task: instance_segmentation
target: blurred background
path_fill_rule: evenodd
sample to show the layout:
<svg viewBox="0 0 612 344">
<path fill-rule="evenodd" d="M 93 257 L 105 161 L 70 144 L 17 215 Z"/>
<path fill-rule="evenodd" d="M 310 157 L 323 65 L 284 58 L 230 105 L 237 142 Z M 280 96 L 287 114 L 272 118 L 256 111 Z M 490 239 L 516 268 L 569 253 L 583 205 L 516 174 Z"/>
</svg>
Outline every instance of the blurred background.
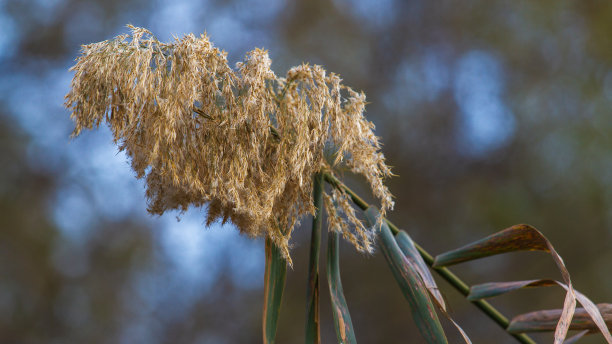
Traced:
<svg viewBox="0 0 612 344">
<path fill-rule="evenodd" d="M 260 343 L 264 258 L 262 241 L 241 237 L 231 225 L 204 227 L 205 208 L 160 217 L 147 215 L 143 183 L 135 178 L 123 153 L 118 152 L 106 127 L 69 140 L 72 125 L 62 99 L 68 91 L 72 73 L 68 71 L 83 44 L 105 40 L 127 31 L 125 24 L 147 27 L 163 41 L 188 33 L 208 33 L 215 45 L 227 51 L 232 65 L 257 46 L 269 49 L 277 75 L 302 62 L 320 64 L 342 76 L 346 84 L 366 93 L 370 103 L 366 114 L 376 125 L 389 164 L 398 176 L 387 182 L 397 201 L 390 218 L 429 251 L 436 255 L 517 223 L 531 223 L 549 238 L 566 261 L 576 287 L 597 302 L 612 302 L 612 98 L 612 1 L 452 1 L 346 0 L 150 1 L 0 0 L 0 343 Z M 343 244 L 341 263 L 345 293 L 360 343 L 421 343 L 408 307 L 381 255 L 364 256 Z M 310 219 L 304 219 L 293 240 L 294 269 L 289 271 L 277 342 L 298 344 L 303 340 Z M 454 270 L 470 284 L 534 278 L 560 278 L 549 255 L 524 252 L 457 266 Z M 442 281 L 440 285 L 451 306 L 452 314 L 476 343 L 515 343 L 512 339 Z M 537 309 L 561 308 L 564 293 L 553 288 L 518 292 L 491 301 L 509 317 Z M 321 315 L 323 343 L 335 342 L 326 282 L 322 275 Z M 361 194 L 368 195 L 361 180 L 346 180 Z M 593 336 L 584 343 L 603 343 L 603 337 Z M 460 342 L 454 331 L 449 327 L 451 342 Z M 543 342 L 551 342 L 552 335 L 535 336 Z"/>
</svg>

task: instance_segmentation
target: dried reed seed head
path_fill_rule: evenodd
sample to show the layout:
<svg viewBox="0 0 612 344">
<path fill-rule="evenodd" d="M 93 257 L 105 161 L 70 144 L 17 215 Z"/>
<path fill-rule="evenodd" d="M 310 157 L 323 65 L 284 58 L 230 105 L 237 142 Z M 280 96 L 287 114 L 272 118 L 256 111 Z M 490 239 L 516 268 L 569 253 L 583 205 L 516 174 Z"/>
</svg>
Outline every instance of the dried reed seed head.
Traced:
<svg viewBox="0 0 612 344">
<path fill-rule="evenodd" d="M 131 34 L 84 46 L 73 70 L 75 74 L 65 103 L 75 123 L 74 136 L 107 121 L 121 150 L 125 150 L 138 177 L 145 178 L 150 213 L 161 214 L 170 209 L 186 210 L 191 206 L 208 206 L 208 225 L 219 218 L 232 221 L 242 232 L 252 236 L 269 236 L 280 248 L 290 263 L 289 240 L 293 229 L 301 216 L 314 212 L 312 197 L 312 175 L 322 170 L 331 171 L 336 164 L 345 163 L 350 171 L 365 176 L 381 205 L 381 215 L 393 206 L 392 197 L 382 180 L 391 174 L 380 151 L 380 144 L 373 132 L 374 126 L 364 118 L 365 95 L 342 85 L 339 76 L 326 73 L 322 67 L 304 64 L 290 69 L 285 78 L 275 76 L 267 51 L 260 49 L 251 50 L 235 70 L 228 66 L 226 53 L 214 47 L 207 36 L 188 35 L 171 43 L 161 43 L 147 30 L 130 26 Z M 331 196 L 325 195 L 325 205 L 330 216 L 330 228 L 338 230 L 361 251 L 371 250 L 372 230 L 365 228 L 355 215 L 346 195 L 334 190 Z M 331 144 L 337 153 L 334 163 L 326 162 L 322 151 Z M 337 214 L 334 201 L 345 218 Z"/>
</svg>

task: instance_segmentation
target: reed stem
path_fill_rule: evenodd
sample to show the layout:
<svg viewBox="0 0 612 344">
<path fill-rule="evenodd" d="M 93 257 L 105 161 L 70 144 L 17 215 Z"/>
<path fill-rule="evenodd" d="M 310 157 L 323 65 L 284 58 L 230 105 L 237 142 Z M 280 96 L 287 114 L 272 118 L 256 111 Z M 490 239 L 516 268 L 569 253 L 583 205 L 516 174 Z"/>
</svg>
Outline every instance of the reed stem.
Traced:
<svg viewBox="0 0 612 344">
<path fill-rule="evenodd" d="M 415 243 L 417 249 L 423 258 L 427 265 L 435 271 L 454 288 L 466 297 L 469 293 L 469 286 L 456 275 L 447 268 L 443 267 L 433 267 L 434 257 L 419 245 Z M 496 323 L 506 331 L 510 321 L 498 310 L 488 302 L 483 300 L 470 301 Z M 332 175 L 328 173 L 324 173 L 324 179 L 332 186 L 347 193 L 350 197 L 354 204 L 358 206 L 361 210 L 365 210 L 370 206 L 352 190 Z M 527 344 L 536 344 L 535 341 L 525 334 L 515 334 L 507 332 L 512 336 L 516 338 L 520 343 Z M 395 236 L 399 233 L 399 229 L 385 217 L 385 221 Z"/>
<path fill-rule="evenodd" d="M 311 239 L 309 267 L 309 273 L 307 290 L 306 331 L 305 343 L 309 344 L 314 343 L 320 343 L 319 298 L 319 265 L 322 219 L 323 215 L 322 206 L 323 186 L 324 186 L 322 173 L 316 173 L 313 178 L 313 202 L 316 209 L 313 217 Z"/>
</svg>

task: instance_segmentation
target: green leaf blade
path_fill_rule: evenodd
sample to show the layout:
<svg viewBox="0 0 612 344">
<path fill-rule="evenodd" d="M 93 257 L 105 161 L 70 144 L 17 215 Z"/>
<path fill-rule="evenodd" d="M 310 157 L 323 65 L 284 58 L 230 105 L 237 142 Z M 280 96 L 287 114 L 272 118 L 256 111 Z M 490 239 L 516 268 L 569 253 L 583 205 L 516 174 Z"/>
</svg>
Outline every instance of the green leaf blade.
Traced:
<svg viewBox="0 0 612 344">
<path fill-rule="evenodd" d="M 338 342 L 342 344 L 356 344 L 355 334 L 347 304 L 344 295 L 340 276 L 339 261 L 339 233 L 330 231 L 328 235 L 327 268 L 327 276 L 332 305 L 332 311 Z"/>
<path fill-rule="evenodd" d="M 545 287 L 558 285 L 557 281 L 546 279 L 542 279 L 540 280 L 512 281 L 513 282 L 492 282 L 475 285 L 470 288 L 470 293 L 466 298 L 471 301 L 503 295 L 512 291 L 524 288 Z"/>
<path fill-rule="evenodd" d="M 422 257 L 411 238 L 405 231 L 401 230 L 395 235 L 395 239 L 402 253 L 411 261 L 415 264 L 422 279 L 430 293 L 437 301 L 440 306 L 445 310 L 446 308 L 444 299 L 437 286 L 435 281 Z"/>
<path fill-rule="evenodd" d="M 317 344 L 321 342 L 320 337 L 319 299 L 319 263 L 322 220 L 323 213 L 322 209 L 323 177 L 322 173 L 317 173 L 313 179 L 313 197 L 314 205 L 316 209 L 313 217 L 309 263 L 309 271 L 306 300 L 307 304 L 306 315 L 305 340 L 305 344 Z"/>
<path fill-rule="evenodd" d="M 275 339 L 285 283 L 286 277 L 287 263 L 283 257 L 280 249 L 268 238 L 266 238 L 265 251 L 266 255 L 266 259 L 264 281 L 264 298 L 263 321 L 263 344 L 271 344 L 275 343 Z"/>
<path fill-rule="evenodd" d="M 430 271 L 416 245 L 409 235 L 405 231 L 401 230 L 395 235 L 395 239 L 402 252 L 408 260 L 414 263 L 414 267 L 418 269 L 418 272 L 427 289 L 432 300 L 443 315 L 454 325 L 461 335 L 466 343 L 471 344 L 471 341 L 465 332 L 457 322 L 453 320 L 448 311 L 444 298 L 439 289 Z"/>
<path fill-rule="evenodd" d="M 404 295 L 409 302 L 413 318 L 423 338 L 429 343 L 448 343 L 447 339 L 437 316 L 434 305 L 429 297 L 427 289 L 419 274 L 418 269 L 402 252 L 391 231 L 386 223 L 382 222 L 379 234 L 379 245 L 387 261 L 398 284 Z M 371 226 L 377 223 L 378 212 L 375 208 L 371 207 L 365 211 L 366 219 Z"/>
</svg>

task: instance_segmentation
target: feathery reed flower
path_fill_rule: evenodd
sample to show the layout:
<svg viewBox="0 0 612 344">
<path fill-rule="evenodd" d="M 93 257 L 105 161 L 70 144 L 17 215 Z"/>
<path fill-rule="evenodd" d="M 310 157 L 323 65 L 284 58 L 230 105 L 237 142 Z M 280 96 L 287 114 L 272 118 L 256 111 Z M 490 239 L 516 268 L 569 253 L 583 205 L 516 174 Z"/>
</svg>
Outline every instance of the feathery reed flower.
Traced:
<svg viewBox="0 0 612 344">
<path fill-rule="evenodd" d="M 226 53 L 214 47 L 207 36 L 187 35 L 170 43 L 161 43 L 146 29 L 129 26 L 131 34 L 84 46 L 75 66 L 70 69 L 75 73 L 65 104 L 71 111 L 75 126 L 73 136 L 107 122 L 120 149 L 125 151 L 138 178 L 146 178 L 146 193 L 150 213 L 161 214 L 170 209 L 186 210 L 190 206 L 208 206 L 207 225 L 219 218 L 230 221 L 250 236 L 267 236 L 277 244 L 290 263 L 289 240 L 293 229 L 301 216 L 314 212 L 311 192 L 313 175 L 322 170 L 331 170 L 336 164 L 345 163 L 351 172 L 364 175 L 381 204 L 382 214 L 393 206 L 391 195 L 382 180 L 391 174 L 381 153 L 378 138 L 373 134 L 374 125 L 364 118 L 365 95 L 343 85 L 338 75 L 328 74 L 321 66 L 304 64 L 290 69 L 285 77 L 279 77 L 270 69 L 271 61 L 266 50 L 252 50 L 235 70 L 228 66 Z M 330 197 L 326 196 L 326 209 L 330 215 L 332 230 L 338 230 L 360 250 L 371 251 L 371 232 L 354 215 L 345 195 L 333 190 L 332 196 L 347 220 L 338 215 Z M 326 161 L 323 151 L 332 146 L 337 153 L 334 162 Z"/>
</svg>

